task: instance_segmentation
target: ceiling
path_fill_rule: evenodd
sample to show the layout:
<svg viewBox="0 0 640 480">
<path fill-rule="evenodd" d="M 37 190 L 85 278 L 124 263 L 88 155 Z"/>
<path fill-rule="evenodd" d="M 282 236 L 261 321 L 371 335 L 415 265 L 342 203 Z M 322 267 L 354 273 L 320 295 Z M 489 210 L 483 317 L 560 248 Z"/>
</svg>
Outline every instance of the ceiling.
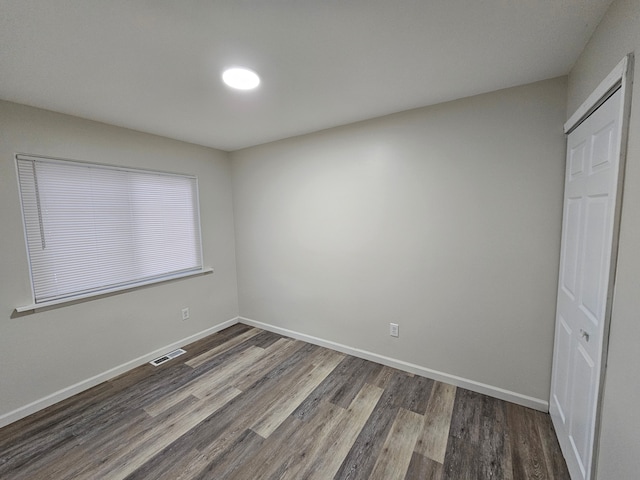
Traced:
<svg viewBox="0 0 640 480">
<path fill-rule="evenodd" d="M 405 110 L 567 74 L 612 0 L 107 0 L 0 0 L 0 98 L 224 150 L 236 149 Z M 220 81 L 222 69 L 234 65 L 248 66 L 259 73 L 263 82 L 257 90 L 249 92 L 232 91 Z"/>
</svg>

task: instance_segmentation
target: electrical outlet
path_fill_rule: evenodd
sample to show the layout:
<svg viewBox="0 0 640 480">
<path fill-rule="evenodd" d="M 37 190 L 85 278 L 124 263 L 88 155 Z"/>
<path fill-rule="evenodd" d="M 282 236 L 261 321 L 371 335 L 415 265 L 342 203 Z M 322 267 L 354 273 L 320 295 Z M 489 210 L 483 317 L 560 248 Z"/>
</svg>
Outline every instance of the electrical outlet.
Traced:
<svg viewBox="0 0 640 480">
<path fill-rule="evenodd" d="M 399 335 L 399 325 L 394 323 L 390 323 L 389 326 L 389 334 L 394 337 L 398 337 Z"/>
<path fill-rule="evenodd" d="M 186 307 L 181 310 L 182 316 L 182 320 L 186 320 L 190 318 L 190 314 L 189 309 L 190 308 Z"/>
</svg>

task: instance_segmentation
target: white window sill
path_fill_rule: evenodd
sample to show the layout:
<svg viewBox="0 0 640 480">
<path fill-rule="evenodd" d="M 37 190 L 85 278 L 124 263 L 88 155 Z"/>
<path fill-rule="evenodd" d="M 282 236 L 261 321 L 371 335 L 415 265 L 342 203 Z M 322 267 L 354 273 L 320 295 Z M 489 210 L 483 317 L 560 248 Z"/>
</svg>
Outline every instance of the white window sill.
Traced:
<svg viewBox="0 0 640 480">
<path fill-rule="evenodd" d="M 66 304 L 70 304 L 75 302 L 117 293 L 121 292 L 134 290 L 140 287 L 167 282 L 167 281 L 213 273 L 213 268 L 209 267 L 198 271 L 184 273 L 132 284 L 112 288 L 75 296 L 23 306 L 19 306 L 15 308 L 16 312 L 20 313 L 39 310 L 40 309 L 58 306 L 63 306 Z"/>
</svg>

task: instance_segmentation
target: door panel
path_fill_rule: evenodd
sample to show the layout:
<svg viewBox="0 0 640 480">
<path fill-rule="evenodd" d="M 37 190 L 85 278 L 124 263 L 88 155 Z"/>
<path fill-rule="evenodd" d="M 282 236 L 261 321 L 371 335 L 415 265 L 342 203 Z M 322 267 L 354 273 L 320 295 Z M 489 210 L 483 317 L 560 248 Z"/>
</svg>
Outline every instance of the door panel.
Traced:
<svg viewBox="0 0 640 480">
<path fill-rule="evenodd" d="M 568 398 L 569 372 L 571 371 L 570 364 L 571 358 L 570 356 L 571 352 L 572 330 L 568 324 L 560 314 L 558 317 L 558 333 L 557 331 L 558 354 L 554 360 L 562 366 L 557 369 L 558 380 L 554 386 L 556 387 L 552 393 L 552 401 L 556 407 L 562 423 L 566 422 L 566 418 L 565 411 L 569 411 Z"/>
<path fill-rule="evenodd" d="M 582 282 L 580 298 L 580 308 L 588 319 L 592 322 L 593 326 L 597 327 L 603 319 L 604 313 L 603 307 L 607 292 L 603 290 L 607 284 L 608 276 L 602 274 L 605 267 L 606 250 L 607 215 L 608 209 L 608 195 L 586 199 L 584 250 L 582 261 Z"/>
<path fill-rule="evenodd" d="M 569 160 L 569 180 L 573 180 L 577 176 L 583 173 L 584 163 L 584 159 L 586 147 L 586 141 L 583 141 L 577 145 L 570 151 Z"/>
<path fill-rule="evenodd" d="M 565 211 L 566 227 L 566 236 L 564 246 L 563 262 L 561 266 L 561 284 L 564 289 L 566 294 L 573 300 L 576 294 L 576 284 L 578 269 L 578 264 L 579 252 L 578 250 L 580 237 L 579 233 L 581 209 L 581 204 L 580 199 L 567 199 L 567 206 Z"/>
<path fill-rule="evenodd" d="M 574 372 L 575 384 L 575 389 L 573 393 L 573 402 L 571 408 L 571 425 L 572 439 L 581 471 L 585 472 L 587 467 L 586 462 L 589 458 L 589 452 L 591 448 L 591 441 L 589 421 L 593 406 L 593 397 L 590 390 L 590 387 L 595 379 L 595 365 L 591 357 L 583 347 L 582 345 L 578 344 L 575 350 Z"/>
<path fill-rule="evenodd" d="M 616 123 L 612 121 L 599 131 L 593 134 L 592 139 L 593 145 L 592 147 L 593 151 L 591 165 L 591 172 L 594 172 L 601 168 L 605 168 L 610 165 L 612 158 L 611 152 Z"/>
</svg>

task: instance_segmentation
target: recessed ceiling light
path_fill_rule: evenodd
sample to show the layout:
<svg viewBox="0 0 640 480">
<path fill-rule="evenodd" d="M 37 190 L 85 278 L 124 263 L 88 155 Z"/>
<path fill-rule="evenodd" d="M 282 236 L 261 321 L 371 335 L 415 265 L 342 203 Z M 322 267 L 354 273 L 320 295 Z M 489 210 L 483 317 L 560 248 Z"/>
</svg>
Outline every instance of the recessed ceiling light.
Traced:
<svg viewBox="0 0 640 480">
<path fill-rule="evenodd" d="M 256 88 L 260 83 L 260 78 L 256 73 L 249 69 L 233 67 L 223 71 L 222 78 L 225 84 L 235 89 L 246 90 L 250 90 Z"/>
</svg>

